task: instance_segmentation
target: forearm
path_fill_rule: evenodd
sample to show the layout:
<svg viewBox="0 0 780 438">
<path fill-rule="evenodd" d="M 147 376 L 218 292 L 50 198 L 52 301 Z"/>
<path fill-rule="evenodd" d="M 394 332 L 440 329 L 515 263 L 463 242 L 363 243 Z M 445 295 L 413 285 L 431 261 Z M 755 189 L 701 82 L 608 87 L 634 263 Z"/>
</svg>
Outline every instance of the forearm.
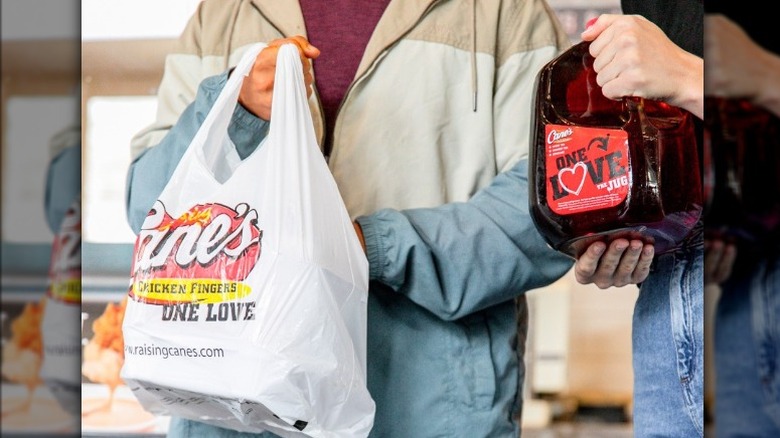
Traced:
<svg viewBox="0 0 780 438">
<path fill-rule="evenodd" d="M 466 203 L 453 203 L 437 208 L 407 210 L 403 211 L 385 210 L 357 219 L 364 237 L 370 272 L 370 279 L 382 282 L 443 319 L 456 319 L 513 298 L 529 290 L 549 284 L 564 274 L 572 265 L 572 260 L 550 249 L 534 226 L 528 213 L 527 196 L 527 164 L 525 159 L 509 171 L 498 176 L 492 184 L 478 193 Z"/>
</svg>

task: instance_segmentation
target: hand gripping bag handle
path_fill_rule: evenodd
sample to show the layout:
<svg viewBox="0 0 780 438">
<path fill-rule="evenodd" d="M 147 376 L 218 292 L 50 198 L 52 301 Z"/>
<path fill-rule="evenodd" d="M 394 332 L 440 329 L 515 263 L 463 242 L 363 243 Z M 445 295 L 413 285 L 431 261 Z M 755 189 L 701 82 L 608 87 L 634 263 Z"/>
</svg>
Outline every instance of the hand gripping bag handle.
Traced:
<svg viewBox="0 0 780 438">
<path fill-rule="evenodd" d="M 195 153 L 197 158 L 203 163 L 216 179 L 221 182 L 227 179 L 241 162 L 236 149 L 231 143 L 227 131 L 235 107 L 238 103 L 238 98 L 244 78 L 248 76 L 258 55 L 268 45 L 264 43 L 255 43 L 248 48 L 237 65 L 231 73 L 224 87 L 191 142 L 188 152 Z"/>
</svg>

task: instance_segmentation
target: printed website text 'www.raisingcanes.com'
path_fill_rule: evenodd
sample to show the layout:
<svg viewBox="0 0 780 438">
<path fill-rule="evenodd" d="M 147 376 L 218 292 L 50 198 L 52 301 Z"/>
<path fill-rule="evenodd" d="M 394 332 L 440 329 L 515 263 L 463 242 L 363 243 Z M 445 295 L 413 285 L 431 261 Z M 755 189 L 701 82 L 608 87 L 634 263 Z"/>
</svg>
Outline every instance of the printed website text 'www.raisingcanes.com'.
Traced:
<svg viewBox="0 0 780 438">
<path fill-rule="evenodd" d="M 166 359 L 170 357 L 208 358 L 219 358 L 224 357 L 224 350 L 221 348 L 209 348 L 205 347 L 201 348 L 181 347 L 158 346 L 153 344 L 144 344 L 142 345 L 125 345 L 124 351 L 126 355 L 147 356 L 157 356 Z"/>
</svg>

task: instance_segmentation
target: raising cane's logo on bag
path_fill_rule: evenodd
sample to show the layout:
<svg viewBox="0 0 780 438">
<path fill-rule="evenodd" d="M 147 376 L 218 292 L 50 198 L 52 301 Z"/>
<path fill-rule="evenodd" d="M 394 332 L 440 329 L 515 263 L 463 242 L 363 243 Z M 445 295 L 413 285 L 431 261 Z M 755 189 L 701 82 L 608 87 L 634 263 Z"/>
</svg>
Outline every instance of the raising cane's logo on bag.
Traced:
<svg viewBox="0 0 780 438">
<path fill-rule="evenodd" d="M 168 215 L 162 202 L 157 201 L 145 220 L 135 245 L 130 296 L 138 302 L 164 305 L 182 303 L 217 303 L 244 298 L 251 293 L 251 287 L 243 282 L 256 265 L 261 253 L 262 230 L 258 228 L 258 212 L 242 202 L 233 208 L 217 203 L 196 205 L 176 218 Z"/>
<path fill-rule="evenodd" d="M 630 190 L 631 178 L 628 143 L 628 136 L 625 131 L 617 129 L 590 128 L 550 124 L 546 128 L 546 156 L 547 200 L 550 207 L 555 213 L 563 215 L 614 207 L 625 200 Z"/>
</svg>

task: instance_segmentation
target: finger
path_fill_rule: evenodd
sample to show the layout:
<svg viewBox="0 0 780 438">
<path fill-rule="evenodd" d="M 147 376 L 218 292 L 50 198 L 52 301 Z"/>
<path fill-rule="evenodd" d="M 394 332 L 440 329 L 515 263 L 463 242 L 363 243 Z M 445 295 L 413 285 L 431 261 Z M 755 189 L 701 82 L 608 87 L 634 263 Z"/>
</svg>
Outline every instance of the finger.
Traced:
<svg viewBox="0 0 780 438">
<path fill-rule="evenodd" d="M 646 97 L 646 93 L 645 93 L 635 86 L 636 79 L 632 78 L 629 73 L 625 77 L 621 76 L 613 80 L 606 83 L 602 88 L 602 94 L 606 97 L 613 100 L 619 100 L 625 97 Z"/>
<path fill-rule="evenodd" d="M 310 44 L 307 39 L 299 35 L 289 38 L 290 42 L 291 43 L 296 45 L 298 49 L 302 65 L 304 70 L 304 75 L 311 67 L 311 61 L 319 56 L 320 52 L 317 48 Z M 311 96 L 311 90 L 307 90 L 308 95 Z"/>
<path fill-rule="evenodd" d="M 605 85 L 614 80 L 618 77 L 620 73 L 618 55 L 614 48 L 614 44 L 606 39 L 611 37 L 606 33 L 591 44 L 591 52 L 595 58 L 593 64 L 593 68 L 596 73 L 596 82 L 602 89 L 602 93 Z M 608 98 L 615 98 L 612 96 L 605 94 Z M 594 45 L 598 45 L 595 51 L 593 48 Z"/>
<path fill-rule="evenodd" d="M 303 37 L 293 37 L 291 38 L 284 38 L 273 40 L 269 42 L 268 47 L 278 50 L 279 47 L 286 44 L 292 44 L 297 48 L 299 56 L 303 65 L 308 65 L 308 60 L 304 52 L 303 46 L 308 44 Z M 276 56 L 278 52 L 273 52 L 274 56 Z"/>
<path fill-rule="evenodd" d="M 639 240 L 632 240 L 621 258 L 614 277 L 613 285 L 617 287 L 622 287 L 631 283 L 632 278 L 643 249 L 643 242 Z"/>
<path fill-rule="evenodd" d="M 597 270 L 597 276 L 603 278 L 613 278 L 616 270 L 623 255 L 629 244 L 628 240 L 620 238 L 622 239 L 615 239 L 609 246 L 606 252 L 602 257 Z"/>
<path fill-rule="evenodd" d="M 278 39 L 271 41 L 268 45 L 260 54 L 262 59 L 259 58 L 255 65 L 257 69 L 270 68 L 275 69 L 276 63 L 276 59 L 278 55 L 278 51 L 281 46 L 285 44 L 294 44 L 298 49 L 304 73 L 305 74 L 311 67 L 309 60 L 303 54 L 300 46 L 301 42 L 297 39 L 291 38 L 285 38 L 283 39 Z"/>
<path fill-rule="evenodd" d="M 297 49 L 302 61 L 304 61 L 306 58 L 303 47 L 306 43 L 302 37 L 295 38 L 294 36 L 290 38 L 282 38 L 273 40 L 267 44 L 269 48 L 277 49 L 286 44 L 290 44 L 294 45 Z"/>
<path fill-rule="evenodd" d="M 287 38 L 279 38 L 270 41 L 267 46 L 269 48 L 274 48 L 278 49 L 281 45 L 292 42 Z"/>
<path fill-rule="evenodd" d="M 290 38 L 289 39 L 297 45 L 302 55 L 308 58 L 314 59 L 319 56 L 320 50 L 314 46 L 304 37 L 300 35 L 297 35 Z"/>
<path fill-rule="evenodd" d="M 254 70 L 262 71 L 266 69 L 275 70 L 276 61 L 278 53 L 278 45 L 273 46 L 269 45 L 261 51 L 257 58 L 253 67 L 253 71 Z"/>
<path fill-rule="evenodd" d="M 288 38 L 282 38 L 272 41 L 268 44 L 282 45 L 283 44 L 295 44 L 301 56 L 301 60 L 304 61 L 307 59 L 313 59 L 320 56 L 320 50 L 312 45 L 306 38 L 301 35 L 296 35 Z"/>
<path fill-rule="evenodd" d="M 601 71 L 597 71 L 596 81 L 598 85 L 602 88 L 602 93 L 604 88 L 611 82 L 617 80 L 621 73 L 621 69 L 617 61 L 613 59 L 612 62 L 604 66 Z M 603 93 L 606 95 L 608 93 Z"/>
<path fill-rule="evenodd" d="M 619 15 L 615 14 L 602 14 L 585 29 L 581 34 L 581 38 L 586 41 L 592 41 L 595 39 L 616 20 Z"/>
<path fill-rule="evenodd" d="M 595 58 L 594 61 L 593 67 L 596 72 L 602 71 L 607 65 L 611 64 L 620 53 L 619 49 L 616 45 L 615 40 L 617 36 L 616 31 L 617 25 L 611 24 L 610 26 L 602 31 L 596 39 L 591 42 L 589 49 L 589 53 Z"/>
<path fill-rule="evenodd" d="M 575 264 L 575 279 L 581 284 L 588 284 L 592 283 L 595 272 L 598 267 L 600 258 L 606 248 L 606 244 L 603 242 L 595 242 L 589 246 L 585 252 L 578 258 Z"/>
<path fill-rule="evenodd" d="M 278 49 L 275 48 L 271 49 L 265 49 L 263 51 L 253 67 L 252 74 L 252 82 L 254 90 L 260 92 L 265 92 L 273 90 L 273 86 L 275 77 L 276 61 L 276 56 L 278 52 Z"/>
<path fill-rule="evenodd" d="M 268 44 L 269 47 L 279 47 L 282 45 L 290 43 L 294 44 L 300 48 L 300 39 L 304 37 L 299 37 L 301 38 L 290 37 L 278 38 L 270 41 Z"/>
<path fill-rule="evenodd" d="M 616 54 L 616 51 L 611 49 L 611 46 L 603 45 L 594 56 L 593 70 L 600 74 L 610 65 L 614 63 Z"/>
<path fill-rule="evenodd" d="M 304 75 L 305 78 L 306 76 L 307 75 L 311 75 L 311 66 L 309 62 L 304 62 L 302 66 L 302 70 Z"/>
<path fill-rule="evenodd" d="M 643 282 L 648 277 L 654 256 L 654 246 L 651 244 L 644 244 L 639 260 L 633 273 L 631 283 L 636 284 Z"/>
<path fill-rule="evenodd" d="M 607 63 L 619 56 L 623 56 L 629 48 L 635 47 L 644 27 L 648 24 L 653 25 L 648 20 L 641 16 L 635 15 L 617 15 L 612 17 L 608 25 L 595 40 L 591 44 L 589 50 L 592 56 L 604 58 Z"/>
<path fill-rule="evenodd" d="M 602 23 L 595 23 L 593 27 L 600 26 L 606 23 L 606 26 L 600 31 L 598 35 L 591 43 L 589 47 L 589 53 L 596 58 L 600 57 L 610 58 L 614 56 L 614 53 L 607 54 L 603 53 L 607 50 L 615 51 L 613 43 L 619 33 L 616 29 L 621 27 L 615 22 L 617 18 L 608 18 L 604 21 L 598 20 Z"/>
</svg>

